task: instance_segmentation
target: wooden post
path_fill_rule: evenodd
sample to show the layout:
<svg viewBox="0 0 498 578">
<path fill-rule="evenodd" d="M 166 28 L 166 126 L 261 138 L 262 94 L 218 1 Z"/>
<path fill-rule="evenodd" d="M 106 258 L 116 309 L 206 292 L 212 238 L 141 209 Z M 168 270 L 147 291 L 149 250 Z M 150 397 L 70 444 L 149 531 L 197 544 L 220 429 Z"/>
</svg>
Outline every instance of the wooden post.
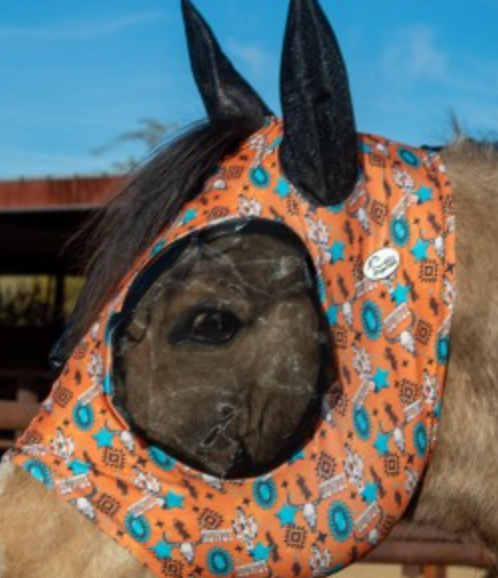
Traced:
<svg viewBox="0 0 498 578">
<path fill-rule="evenodd" d="M 422 570 L 423 572 L 423 578 L 447 578 L 447 566 L 424 566 Z"/>
<path fill-rule="evenodd" d="M 401 573 L 404 578 L 419 578 L 422 574 L 423 569 L 421 566 L 413 565 L 404 565 L 403 564 Z"/>
<path fill-rule="evenodd" d="M 29 424 L 39 411 L 39 405 L 32 403 L 22 403 L 15 401 L 0 401 L 0 429 L 4 430 L 23 431 Z"/>
<path fill-rule="evenodd" d="M 17 401 L 24 406 L 30 408 L 38 407 L 38 397 L 36 391 L 36 383 L 32 380 L 19 378 L 19 383 L 17 391 Z M 21 424 L 20 427 L 18 426 L 15 431 L 15 438 L 19 437 L 23 432 L 27 424 Z"/>
<path fill-rule="evenodd" d="M 60 266 L 56 276 L 55 290 L 54 309 L 52 323 L 54 328 L 58 331 L 63 327 L 64 323 L 64 317 L 65 293 L 65 275 L 63 270 L 61 266 Z"/>
</svg>

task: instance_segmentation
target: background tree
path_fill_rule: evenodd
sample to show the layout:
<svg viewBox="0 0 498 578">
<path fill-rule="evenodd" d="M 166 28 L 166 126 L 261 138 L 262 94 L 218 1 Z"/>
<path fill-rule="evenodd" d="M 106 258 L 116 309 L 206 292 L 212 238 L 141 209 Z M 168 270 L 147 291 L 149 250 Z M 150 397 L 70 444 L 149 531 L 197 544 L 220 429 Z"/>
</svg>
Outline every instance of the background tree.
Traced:
<svg viewBox="0 0 498 578">
<path fill-rule="evenodd" d="M 137 143 L 141 145 L 145 153 L 155 149 L 163 143 L 167 136 L 179 129 L 179 124 L 174 122 L 164 123 L 156 119 L 144 118 L 138 121 L 138 127 L 124 132 L 110 142 L 91 151 L 94 155 L 99 156 L 103 155 L 110 151 L 120 148 L 124 145 L 131 143 Z M 112 163 L 112 169 L 123 174 L 133 170 L 140 164 L 141 160 L 136 156 L 131 156 L 121 161 L 116 161 Z"/>
</svg>

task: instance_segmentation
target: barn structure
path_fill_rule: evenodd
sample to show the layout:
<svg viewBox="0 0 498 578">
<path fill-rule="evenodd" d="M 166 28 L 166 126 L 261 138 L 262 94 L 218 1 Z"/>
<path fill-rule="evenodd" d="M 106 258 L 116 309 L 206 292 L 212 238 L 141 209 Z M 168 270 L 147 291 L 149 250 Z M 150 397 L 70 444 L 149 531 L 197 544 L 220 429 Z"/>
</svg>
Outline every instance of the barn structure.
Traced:
<svg viewBox="0 0 498 578">
<path fill-rule="evenodd" d="M 46 394 L 53 377 L 48 361 L 48 353 L 61 332 L 65 321 L 65 307 L 67 300 L 68 279 L 80 275 L 78 260 L 73 251 L 65 251 L 65 245 L 83 223 L 116 193 L 122 181 L 120 177 L 75 178 L 66 179 L 24 180 L 0 182 L 0 388 L 2 400 L 0 404 L 0 449 L 10 446 L 13 430 L 22 429 L 35 411 L 40 398 Z"/>
</svg>

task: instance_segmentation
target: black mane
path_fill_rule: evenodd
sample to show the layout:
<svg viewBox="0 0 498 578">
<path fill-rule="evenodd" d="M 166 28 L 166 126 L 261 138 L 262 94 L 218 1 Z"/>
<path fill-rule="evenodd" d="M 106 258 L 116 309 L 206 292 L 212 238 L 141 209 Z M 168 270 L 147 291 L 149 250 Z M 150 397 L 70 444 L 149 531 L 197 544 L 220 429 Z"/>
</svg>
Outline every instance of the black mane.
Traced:
<svg viewBox="0 0 498 578">
<path fill-rule="evenodd" d="M 133 262 L 145 251 L 164 228 L 174 220 L 182 206 L 200 192 L 205 182 L 213 173 L 223 158 L 236 150 L 241 143 L 257 130 L 253 122 L 246 120 L 211 120 L 194 126 L 165 145 L 128 183 L 123 190 L 78 233 L 77 239 L 85 238 L 84 267 L 86 282 L 64 335 L 52 352 L 51 361 L 57 366 L 64 364 L 96 319 L 105 305 L 114 295 Z"/>
</svg>

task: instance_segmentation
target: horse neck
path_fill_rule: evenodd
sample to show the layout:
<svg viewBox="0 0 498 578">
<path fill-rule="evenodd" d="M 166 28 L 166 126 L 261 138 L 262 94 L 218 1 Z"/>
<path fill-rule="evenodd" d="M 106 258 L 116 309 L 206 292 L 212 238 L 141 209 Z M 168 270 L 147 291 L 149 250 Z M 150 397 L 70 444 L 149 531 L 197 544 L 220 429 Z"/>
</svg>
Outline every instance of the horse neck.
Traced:
<svg viewBox="0 0 498 578">
<path fill-rule="evenodd" d="M 450 360 L 438 444 L 414 513 L 415 521 L 436 525 L 443 529 L 468 538 L 477 537 L 498 553 L 498 511 L 494 506 L 498 472 L 498 321 L 498 230 L 495 220 L 498 213 L 498 150 L 489 145 L 461 139 L 442 152 L 454 190 L 456 221 L 457 264 L 456 268 L 457 288 Z"/>
</svg>

